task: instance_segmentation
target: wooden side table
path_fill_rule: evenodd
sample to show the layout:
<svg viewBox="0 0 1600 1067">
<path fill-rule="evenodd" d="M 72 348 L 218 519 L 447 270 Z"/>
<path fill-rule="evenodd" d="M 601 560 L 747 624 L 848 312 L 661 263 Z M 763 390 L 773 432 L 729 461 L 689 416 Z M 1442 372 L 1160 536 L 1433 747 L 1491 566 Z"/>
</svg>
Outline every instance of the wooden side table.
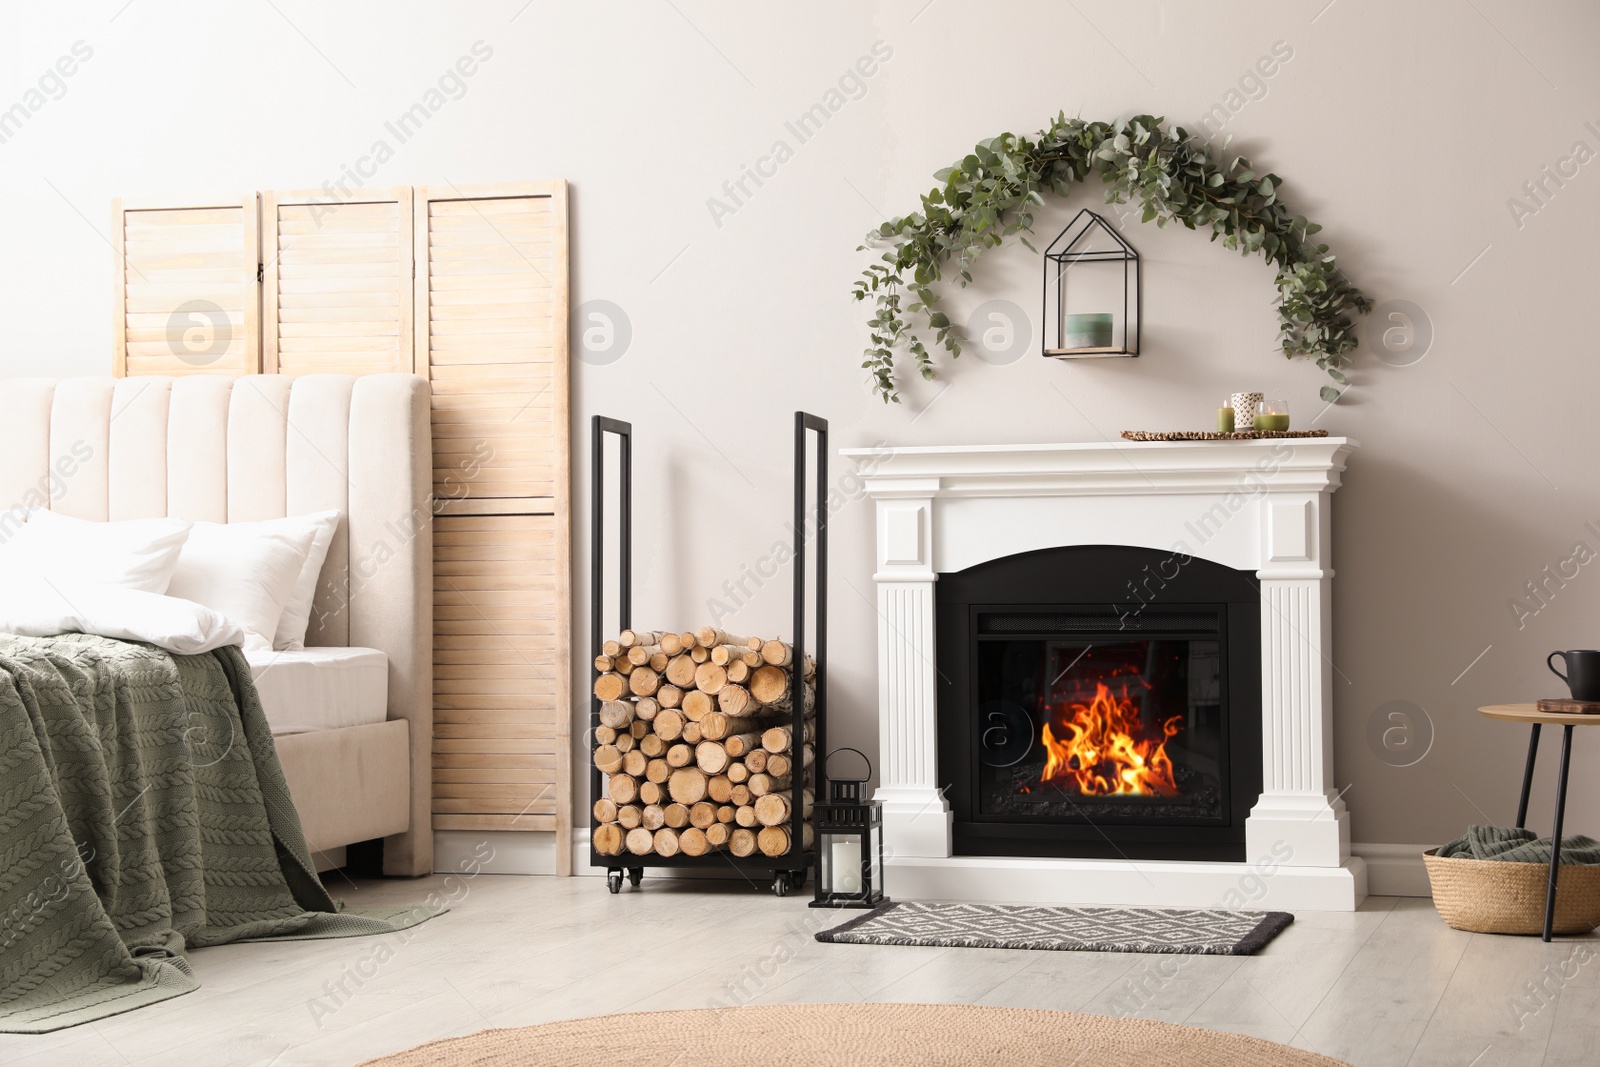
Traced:
<svg viewBox="0 0 1600 1067">
<path fill-rule="evenodd" d="M 1563 726 L 1561 758 L 1558 774 L 1556 807 L 1554 819 L 1552 856 L 1547 885 L 1547 897 L 1542 938 L 1546 942 L 1551 941 L 1555 901 L 1560 861 L 1560 851 L 1573 729 L 1577 726 L 1600 725 L 1600 715 L 1541 712 L 1535 703 L 1484 706 L 1478 709 L 1485 717 L 1532 725 L 1515 825 L 1519 829 L 1525 827 L 1528 804 L 1542 726 L 1547 724 Z"/>
</svg>

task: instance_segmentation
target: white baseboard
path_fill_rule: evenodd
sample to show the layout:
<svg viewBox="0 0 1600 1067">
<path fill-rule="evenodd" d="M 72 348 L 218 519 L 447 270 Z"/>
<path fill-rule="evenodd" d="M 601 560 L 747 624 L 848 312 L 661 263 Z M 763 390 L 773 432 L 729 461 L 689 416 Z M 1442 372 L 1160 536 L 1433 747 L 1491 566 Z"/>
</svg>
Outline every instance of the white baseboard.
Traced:
<svg viewBox="0 0 1600 1067">
<path fill-rule="evenodd" d="M 1356 843 L 1351 846 L 1352 854 L 1367 861 L 1368 892 L 1373 895 L 1431 897 L 1431 888 L 1421 854 L 1432 845 L 1387 844 L 1379 843 Z"/>
<path fill-rule="evenodd" d="M 1355 843 L 1351 854 L 1366 861 L 1367 892 L 1372 895 L 1430 897 L 1431 889 L 1421 855 L 1425 848 L 1433 846 L 1377 843 Z M 479 834 L 457 831 L 438 831 L 435 836 L 439 870 L 456 869 L 445 861 L 447 853 L 441 840 L 446 834 L 471 839 L 465 845 L 467 855 L 476 843 L 488 837 L 496 848 L 495 860 L 484 869 L 499 873 L 552 874 L 554 870 L 554 835 L 517 833 Z M 589 828 L 574 828 L 572 839 L 573 858 L 572 869 L 575 875 L 596 876 L 605 874 L 605 867 L 590 867 Z M 694 871 L 675 869 L 652 871 L 652 876 L 694 878 L 740 878 L 734 871 Z M 528 838 L 548 838 L 530 850 Z M 498 842 L 500 838 L 513 838 L 503 849 Z M 519 865 L 517 857 L 527 856 Z"/>
<path fill-rule="evenodd" d="M 439 873 L 458 873 L 478 863 L 482 873 L 518 875 L 554 875 L 556 871 L 555 832 L 434 830 L 435 871 Z M 587 850 L 587 831 L 585 831 L 585 850 Z"/>
</svg>

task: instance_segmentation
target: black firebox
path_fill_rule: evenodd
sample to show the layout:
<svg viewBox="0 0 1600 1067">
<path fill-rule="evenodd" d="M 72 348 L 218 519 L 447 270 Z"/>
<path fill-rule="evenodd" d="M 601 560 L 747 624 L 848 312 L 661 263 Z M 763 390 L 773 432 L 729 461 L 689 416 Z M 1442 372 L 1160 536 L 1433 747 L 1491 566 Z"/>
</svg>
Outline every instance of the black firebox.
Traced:
<svg viewBox="0 0 1600 1067">
<path fill-rule="evenodd" d="M 942 575 L 936 585 L 939 764 L 954 812 L 955 854 L 1235 861 L 1245 860 L 1244 819 L 1262 789 L 1259 595 L 1253 575 L 1196 558 L 1132 547 L 1080 546 L 1034 551 Z"/>
</svg>

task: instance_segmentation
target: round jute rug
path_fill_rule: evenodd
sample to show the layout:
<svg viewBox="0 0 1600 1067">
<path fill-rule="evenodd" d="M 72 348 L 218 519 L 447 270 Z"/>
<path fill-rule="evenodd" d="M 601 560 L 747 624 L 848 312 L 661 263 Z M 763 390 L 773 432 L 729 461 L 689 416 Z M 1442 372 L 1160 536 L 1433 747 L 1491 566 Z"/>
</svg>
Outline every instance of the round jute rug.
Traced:
<svg viewBox="0 0 1600 1067">
<path fill-rule="evenodd" d="M 810 1067 L 857 1064 L 890 1067 L 1005 1064 L 1009 1067 L 1122 1064 L 1144 1067 L 1349 1067 L 1341 1061 L 1256 1038 L 1146 1020 L 1049 1011 L 961 1005 L 895 1004 L 824 1004 L 763 1006 L 611 1015 L 552 1023 L 527 1028 L 494 1030 L 439 1042 L 368 1062 L 364 1067 L 512 1067 L 651 1062 L 687 1067 Z"/>
</svg>

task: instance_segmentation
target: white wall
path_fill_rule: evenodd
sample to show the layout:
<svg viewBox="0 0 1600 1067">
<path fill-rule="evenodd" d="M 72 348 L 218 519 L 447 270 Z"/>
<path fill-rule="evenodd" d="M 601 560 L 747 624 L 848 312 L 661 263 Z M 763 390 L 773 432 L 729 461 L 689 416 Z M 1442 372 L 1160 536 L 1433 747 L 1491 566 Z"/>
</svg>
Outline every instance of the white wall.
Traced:
<svg viewBox="0 0 1600 1067">
<path fill-rule="evenodd" d="M 351 165 L 479 39 L 494 55 L 372 179 L 389 185 L 566 177 L 573 185 L 573 301 L 614 301 L 631 321 L 631 347 L 610 364 L 575 362 L 575 429 L 597 411 L 634 421 L 639 449 L 637 622 L 687 627 L 706 618 L 705 600 L 780 539 L 789 502 L 790 412 L 801 407 L 831 418 L 836 444 L 1096 440 L 1126 428 L 1203 426 L 1226 393 L 1248 387 L 1287 397 L 1302 423 L 1318 411 L 1319 371 L 1275 354 L 1271 270 L 1191 235 L 1128 224 L 1146 260 L 1146 354 L 1137 360 L 1065 365 L 1031 356 L 1001 367 L 966 358 L 887 409 L 869 395 L 859 364 L 865 314 L 848 293 L 866 259 L 854 246 L 883 215 L 911 211 L 936 170 L 997 131 L 1034 131 L 1059 110 L 1096 119 L 1149 111 L 1191 125 L 1280 41 L 1294 54 L 1227 123 L 1236 148 L 1287 179 L 1285 198 L 1320 222 L 1347 272 L 1379 301 L 1407 299 L 1427 310 L 1437 338 L 1420 364 L 1395 369 L 1362 354 L 1353 394 L 1318 424 L 1363 441 L 1336 504 L 1337 772 L 1361 842 L 1438 842 L 1473 821 L 1511 819 L 1523 735 L 1477 717 L 1476 705 L 1555 693 L 1541 661 L 1547 649 L 1600 645 L 1600 566 L 1588 566 L 1520 629 L 1507 601 L 1581 540 L 1600 549 L 1592 410 L 1598 382 L 1593 335 L 1600 166 L 1586 166 L 1520 227 L 1506 202 L 1581 141 L 1600 151 L 1600 14 L 1584 3 L 1334 1 L 987 3 L 957 0 L 781 4 L 500 2 L 481 5 L 107 2 L 12 11 L 0 45 L 0 109 L 16 101 L 79 40 L 94 54 L 0 149 L 0 374 L 103 374 L 110 369 L 111 258 L 106 223 L 111 196 L 318 186 Z M 832 595 L 834 738 L 875 748 L 869 507 L 855 502 L 836 518 Z M 1039 261 L 1018 244 L 983 262 L 973 288 L 950 296 L 961 318 L 985 299 L 1012 299 L 1036 317 Z M 1408 769 L 1386 765 L 1366 733 L 1377 708 L 1397 699 L 1425 708 L 1436 735 L 1428 757 Z M 807 144 L 784 129 L 881 40 L 893 54 Z M 1569 828 L 1600 833 L 1600 732 L 1580 732 Z M 794 155 L 734 213 L 715 220 L 706 202 L 783 138 Z M 768 583 L 726 625 L 770 634 L 788 630 L 787 573 Z M 1047 240 L 1088 195 L 1051 208 L 1038 227 Z M 587 528 L 579 516 L 575 589 L 585 591 Z M 582 512 L 588 470 L 580 454 L 573 475 Z M 1535 807 L 1547 826 L 1548 787 Z"/>
</svg>

